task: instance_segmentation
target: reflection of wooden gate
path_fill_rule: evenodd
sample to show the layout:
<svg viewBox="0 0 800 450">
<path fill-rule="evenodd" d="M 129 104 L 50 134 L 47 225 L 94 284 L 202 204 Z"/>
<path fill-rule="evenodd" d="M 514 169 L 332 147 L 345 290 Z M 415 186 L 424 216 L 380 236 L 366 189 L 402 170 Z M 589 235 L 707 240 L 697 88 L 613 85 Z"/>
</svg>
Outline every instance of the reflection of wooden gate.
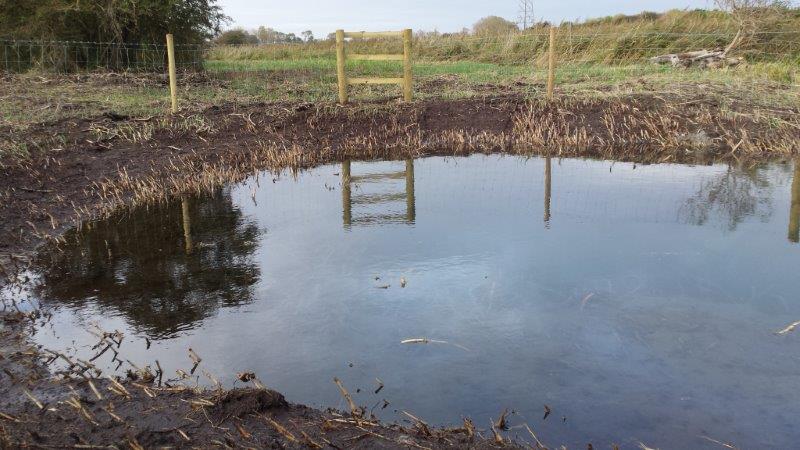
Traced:
<svg viewBox="0 0 800 450">
<path fill-rule="evenodd" d="M 412 100 L 412 65 L 411 61 L 412 29 L 408 29 L 398 32 L 346 32 L 342 30 L 336 30 L 337 72 L 340 104 L 346 104 L 348 100 L 348 86 L 356 84 L 400 84 L 403 89 L 404 100 L 408 102 Z M 346 76 L 345 64 L 347 59 L 354 60 L 385 61 L 403 61 L 403 76 L 399 78 L 377 78 L 373 77 L 351 78 Z M 403 54 L 355 54 L 345 55 L 345 38 L 392 38 L 395 37 L 402 37 L 403 43 Z"/>
<path fill-rule="evenodd" d="M 375 224 L 405 222 L 412 225 L 416 220 L 415 203 L 414 168 L 414 161 L 408 158 L 405 162 L 405 171 L 355 176 L 351 176 L 351 164 L 349 160 L 342 163 L 342 187 L 343 221 L 345 227 L 349 228 L 354 224 L 368 225 Z M 378 194 L 364 194 L 352 195 L 352 184 L 360 181 L 379 182 L 401 179 L 405 178 L 405 193 L 384 195 Z M 392 214 L 374 215 L 353 219 L 352 210 L 354 205 L 382 205 L 405 199 L 406 205 L 405 215 Z"/>
</svg>

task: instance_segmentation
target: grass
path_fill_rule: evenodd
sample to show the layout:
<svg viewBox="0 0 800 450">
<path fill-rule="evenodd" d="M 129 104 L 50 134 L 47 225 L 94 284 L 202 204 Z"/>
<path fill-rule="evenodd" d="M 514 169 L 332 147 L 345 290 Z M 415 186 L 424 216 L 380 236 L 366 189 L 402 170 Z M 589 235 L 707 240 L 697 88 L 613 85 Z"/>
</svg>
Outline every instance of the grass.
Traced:
<svg viewBox="0 0 800 450">
<path fill-rule="evenodd" d="M 732 40 L 737 30 L 736 24 L 728 14 L 718 11 L 697 10 L 693 11 L 674 10 L 662 14 L 646 13 L 633 16 L 618 16 L 598 19 L 576 24 L 563 24 L 558 28 L 556 51 L 562 61 L 602 64 L 635 62 L 660 54 L 724 47 Z M 549 44 L 549 25 L 541 24 L 524 32 L 495 36 L 480 36 L 461 34 L 418 33 L 414 39 L 414 57 L 418 60 L 441 61 L 470 61 L 509 64 L 545 63 Z M 793 8 L 762 23 L 758 34 L 748 37 L 736 51 L 750 62 L 784 60 L 800 62 L 800 8 Z M 335 54 L 334 43 L 330 41 L 321 41 L 310 44 L 299 44 L 230 47 L 213 47 L 207 54 L 208 59 L 221 61 L 296 60 L 325 58 Z M 348 42 L 348 50 L 357 53 L 402 53 L 402 47 L 399 40 L 373 40 Z"/>
<path fill-rule="evenodd" d="M 790 104 L 798 99 L 797 83 L 800 83 L 800 70 L 795 64 L 780 62 L 757 62 L 738 67 L 718 70 L 685 69 L 642 63 L 603 65 L 587 63 L 566 62 L 559 65 L 556 71 L 557 88 L 562 93 L 572 95 L 599 95 L 606 93 L 664 92 L 673 89 L 676 84 L 705 83 L 741 87 L 743 95 L 752 92 L 771 97 L 780 104 Z M 232 88 L 269 100 L 336 101 L 336 77 L 335 60 L 315 57 L 304 59 L 260 61 L 261 60 L 207 61 L 207 68 L 212 75 L 232 79 Z M 493 90 L 497 93 L 510 92 L 535 97 L 540 96 L 547 77 L 546 66 L 535 64 L 504 64 L 469 61 L 423 61 L 414 63 L 414 75 L 417 88 L 415 95 L 420 99 L 443 98 L 461 98 L 486 94 Z M 399 63 L 359 61 L 347 63 L 348 76 L 400 76 Z M 354 87 L 354 98 L 364 100 L 396 95 L 395 87 Z M 277 88 L 290 86 L 295 83 L 299 84 L 295 89 L 289 88 L 282 92 L 262 89 L 264 84 L 274 84 Z"/>
<path fill-rule="evenodd" d="M 638 63 L 607 65 L 568 63 L 559 64 L 556 74 L 558 95 L 581 96 L 603 96 L 642 93 L 667 93 L 683 89 L 688 85 L 710 85 L 734 91 L 737 98 L 778 105 L 800 105 L 798 66 L 779 62 L 752 63 L 740 67 L 718 70 L 682 69 Z M 108 83 L 102 74 L 82 79 L 31 73 L 0 82 L 0 125 L 22 132 L 30 124 L 94 116 L 109 112 L 138 117 L 163 114 L 169 108 L 168 89 L 164 75 L 131 76 L 131 82 L 124 78 Z M 194 77 L 182 78 L 179 84 L 179 96 L 182 108 L 191 110 L 228 102 L 248 103 L 266 101 L 332 103 L 336 101 L 336 80 L 335 61 L 331 58 L 312 57 L 292 60 L 211 60 L 207 62 L 207 73 L 199 83 Z M 541 98 L 547 75 L 545 66 L 534 64 L 505 64 L 470 61 L 420 61 L 414 64 L 415 97 L 420 100 L 509 94 Z M 352 76 L 399 76 L 401 71 L 399 63 L 361 61 L 348 64 L 348 74 Z M 353 86 L 351 98 L 356 102 L 396 98 L 400 94 L 397 86 Z M 23 146 L 11 143 L 1 144 L 5 153 L 24 153 Z"/>
</svg>

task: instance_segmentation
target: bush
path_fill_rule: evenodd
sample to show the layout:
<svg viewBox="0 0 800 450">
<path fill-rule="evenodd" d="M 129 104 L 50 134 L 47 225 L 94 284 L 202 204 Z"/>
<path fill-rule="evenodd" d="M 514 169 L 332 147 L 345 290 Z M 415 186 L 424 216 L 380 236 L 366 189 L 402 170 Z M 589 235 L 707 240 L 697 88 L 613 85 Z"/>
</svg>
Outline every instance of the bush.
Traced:
<svg viewBox="0 0 800 450">
<path fill-rule="evenodd" d="M 250 33 L 243 29 L 240 28 L 234 29 L 223 32 L 220 36 L 216 38 L 215 42 L 220 45 L 232 45 L 236 46 L 247 45 L 254 45 L 259 43 L 258 37 L 255 35 Z"/>
<path fill-rule="evenodd" d="M 473 34 L 480 36 L 495 36 L 508 34 L 518 32 L 519 28 L 516 24 L 498 16 L 489 16 L 479 20 L 473 27 Z"/>
</svg>

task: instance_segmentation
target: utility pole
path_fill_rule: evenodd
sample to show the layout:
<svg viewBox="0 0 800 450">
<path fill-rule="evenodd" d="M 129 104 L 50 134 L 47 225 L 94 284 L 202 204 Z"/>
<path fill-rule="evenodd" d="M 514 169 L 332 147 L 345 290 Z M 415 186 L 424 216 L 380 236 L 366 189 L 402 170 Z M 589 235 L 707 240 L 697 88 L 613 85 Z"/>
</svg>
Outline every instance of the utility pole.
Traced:
<svg viewBox="0 0 800 450">
<path fill-rule="evenodd" d="M 530 26 L 534 26 L 534 4 L 533 0 L 519 0 L 519 21 L 521 25 L 523 30 L 527 29 Z"/>
</svg>

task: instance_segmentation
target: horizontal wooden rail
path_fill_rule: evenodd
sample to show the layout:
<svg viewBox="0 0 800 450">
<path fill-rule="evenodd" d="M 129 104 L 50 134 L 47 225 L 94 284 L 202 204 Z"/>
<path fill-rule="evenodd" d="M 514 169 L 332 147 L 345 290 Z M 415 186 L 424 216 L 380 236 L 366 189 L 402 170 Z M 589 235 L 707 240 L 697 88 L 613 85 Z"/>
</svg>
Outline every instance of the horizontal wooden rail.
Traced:
<svg viewBox="0 0 800 450">
<path fill-rule="evenodd" d="M 401 61 L 404 59 L 404 55 L 400 54 L 347 54 L 347 59 L 357 60 L 378 61 Z"/>
<path fill-rule="evenodd" d="M 371 32 L 361 31 L 359 32 L 344 32 L 344 37 L 347 38 L 394 38 L 404 36 L 402 31 L 376 32 Z"/>
<path fill-rule="evenodd" d="M 356 77 L 357 78 L 348 78 L 348 83 L 352 85 L 355 84 L 376 85 L 377 84 L 404 84 L 404 78 L 384 78 L 368 77 L 364 77 L 360 78 Z"/>
</svg>

